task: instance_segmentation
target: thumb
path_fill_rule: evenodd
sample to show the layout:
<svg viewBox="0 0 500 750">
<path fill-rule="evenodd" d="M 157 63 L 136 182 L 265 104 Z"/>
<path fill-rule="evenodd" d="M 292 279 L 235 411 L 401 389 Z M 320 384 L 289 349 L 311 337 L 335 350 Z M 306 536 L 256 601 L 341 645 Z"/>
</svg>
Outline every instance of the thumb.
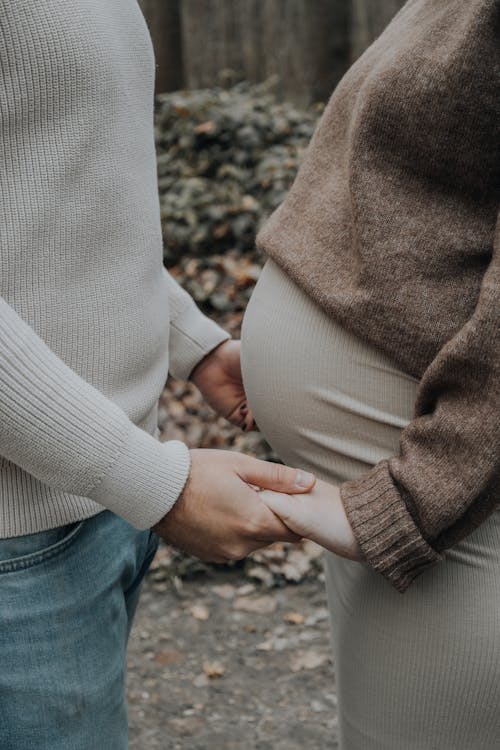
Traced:
<svg viewBox="0 0 500 750">
<path fill-rule="evenodd" d="M 245 457 L 238 469 L 238 474 L 241 479 L 248 483 L 264 489 L 268 489 L 291 494 L 296 493 L 302 493 L 310 491 L 316 482 L 316 477 L 312 474 L 299 469 L 295 469 L 284 465 L 263 461 L 249 457 Z"/>
</svg>

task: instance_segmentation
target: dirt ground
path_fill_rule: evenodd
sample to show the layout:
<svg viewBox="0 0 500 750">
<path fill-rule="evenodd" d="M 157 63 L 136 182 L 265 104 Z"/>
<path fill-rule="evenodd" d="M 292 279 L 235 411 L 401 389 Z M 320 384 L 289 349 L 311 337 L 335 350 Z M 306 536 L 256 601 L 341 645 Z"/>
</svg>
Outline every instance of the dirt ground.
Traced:
<svg viewBox="0 0 500 750">
<path fill-rule="evenodd" d="M 324 587 L 320 576 L 297 584 L 271 588 L 252 583 L 241 568 L 204 571 L 180 582 L 156 581 L 153 574 L 147 578 L 130 642 L 128 687 L 130 738 L 130 750 L 332 750 L 338 747 L 335 685 L 329 642 L 329 630 Z"/>
</svg>

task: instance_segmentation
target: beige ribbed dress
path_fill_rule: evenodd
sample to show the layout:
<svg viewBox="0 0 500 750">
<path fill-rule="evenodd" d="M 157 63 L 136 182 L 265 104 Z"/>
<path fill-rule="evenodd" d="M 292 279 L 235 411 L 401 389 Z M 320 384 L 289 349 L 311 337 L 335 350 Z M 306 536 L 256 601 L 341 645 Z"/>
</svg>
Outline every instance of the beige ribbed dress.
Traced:
<svg viewBox="0 0 500 750">
<path fill-rule="evenodd" d="M 331 614 L 341 750 L 499 750 L 500 741 L 500 513 L 498 509 L 474 532 L 447 552 L 443 563 L 423 574 L 402 595 L 371 567 L 326 554 L 327 590 Z M 389 358 L 336 323 L 307 296 L 273 261 L 267 262 L 245 313 L 242 337 L 244 383 L 260 429 L 283 461 L 315 472 L 320 479 L 336 484 L 360 477 L 379 461 L 396 453 L 401 431 L 411 420 L 418 381 L 402 372 Z"/>
</svg>

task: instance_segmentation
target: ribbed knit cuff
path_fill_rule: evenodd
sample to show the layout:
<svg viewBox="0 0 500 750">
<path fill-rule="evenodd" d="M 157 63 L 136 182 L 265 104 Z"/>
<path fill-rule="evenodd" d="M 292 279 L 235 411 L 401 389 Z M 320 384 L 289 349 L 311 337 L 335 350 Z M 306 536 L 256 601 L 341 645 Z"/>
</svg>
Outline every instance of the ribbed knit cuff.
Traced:
<svg viewBox="0 0 500 750">
<path fill-rule="evenodd" d="M 188 448 L 184 443 L 174 440 L 161 443 L 155 438 L 131 423 L 131 428 L 117 456 L 102 479 L 89 495 L 91 499 L 115 512 L 138 529 L 147 529 L 156 524 L 172 507 L 184 488 L 190 469 L 190 457 Z"/>
<path fill-rule="evenodd" d="M 187 380 L 195 367 L 205 356 L 222 342 L 231 338 L 229 334 L 202 313 L 193 302 L 181 310 L 170 323 L 169 363 L 169 371 L 176 378 Z"/>
<path fill-rule="evenodd" d="M 387 460 L 382 460 L 360 479 L 348 481 L 340 485 L 340 494 L 347 516 L 359 545 L 369 565 L 384 576 L 399 592 L 404 592 L 414 579 L 428 567 L 440 561 L 443 557 L 433 549 L 422 536 L 406 506 L 391 477 Z"/>
</svg>

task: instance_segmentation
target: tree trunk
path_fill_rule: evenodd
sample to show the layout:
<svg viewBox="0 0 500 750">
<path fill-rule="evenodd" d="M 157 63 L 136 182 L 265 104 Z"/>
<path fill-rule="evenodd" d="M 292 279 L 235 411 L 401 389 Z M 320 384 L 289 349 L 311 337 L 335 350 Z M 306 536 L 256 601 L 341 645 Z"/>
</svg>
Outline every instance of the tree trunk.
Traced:
<svg viewBox="0 0 500 750">
<path fill-rule="evenodd" d="M 184 79 L 179 0 L 139 0 L 139 2 L 149 27 L 155 51 L 156 61 L 156 78 L 155 87 L 157 93 L 181 89 L 184 85 Z"/>
<path fill-rule="evenodd" d="M 405 0 L 139 0 L 151 32 L 157 60 L 156 92 L 174 90 L 184 87 L 195 88 L 212 86 L 220 82 L 223 71 L 232 71 L 230 78 L 260 82 L 271 76 L 278 76 L 277 90 L 280 95 L 303 105 L 318 100 L 326 100 L 350 63 L 356 59 L 382 31 L 403 4 Z"/>
<path fill-rule="evenodd" d="M 219 73 L 225 69 L 232 69 L 236 77 L 258 82 L 275 74 L 279 77 L 278 92 L 302 104 L 327 97 L 345 70 L 349 40 L 349 8 L 346 0 L 207 0 L 202 3 L 198 0 L 182 0 L 181 8 L 186 79 L 188 87 L 210 86 L 217 82 Z"/>
</svg>

